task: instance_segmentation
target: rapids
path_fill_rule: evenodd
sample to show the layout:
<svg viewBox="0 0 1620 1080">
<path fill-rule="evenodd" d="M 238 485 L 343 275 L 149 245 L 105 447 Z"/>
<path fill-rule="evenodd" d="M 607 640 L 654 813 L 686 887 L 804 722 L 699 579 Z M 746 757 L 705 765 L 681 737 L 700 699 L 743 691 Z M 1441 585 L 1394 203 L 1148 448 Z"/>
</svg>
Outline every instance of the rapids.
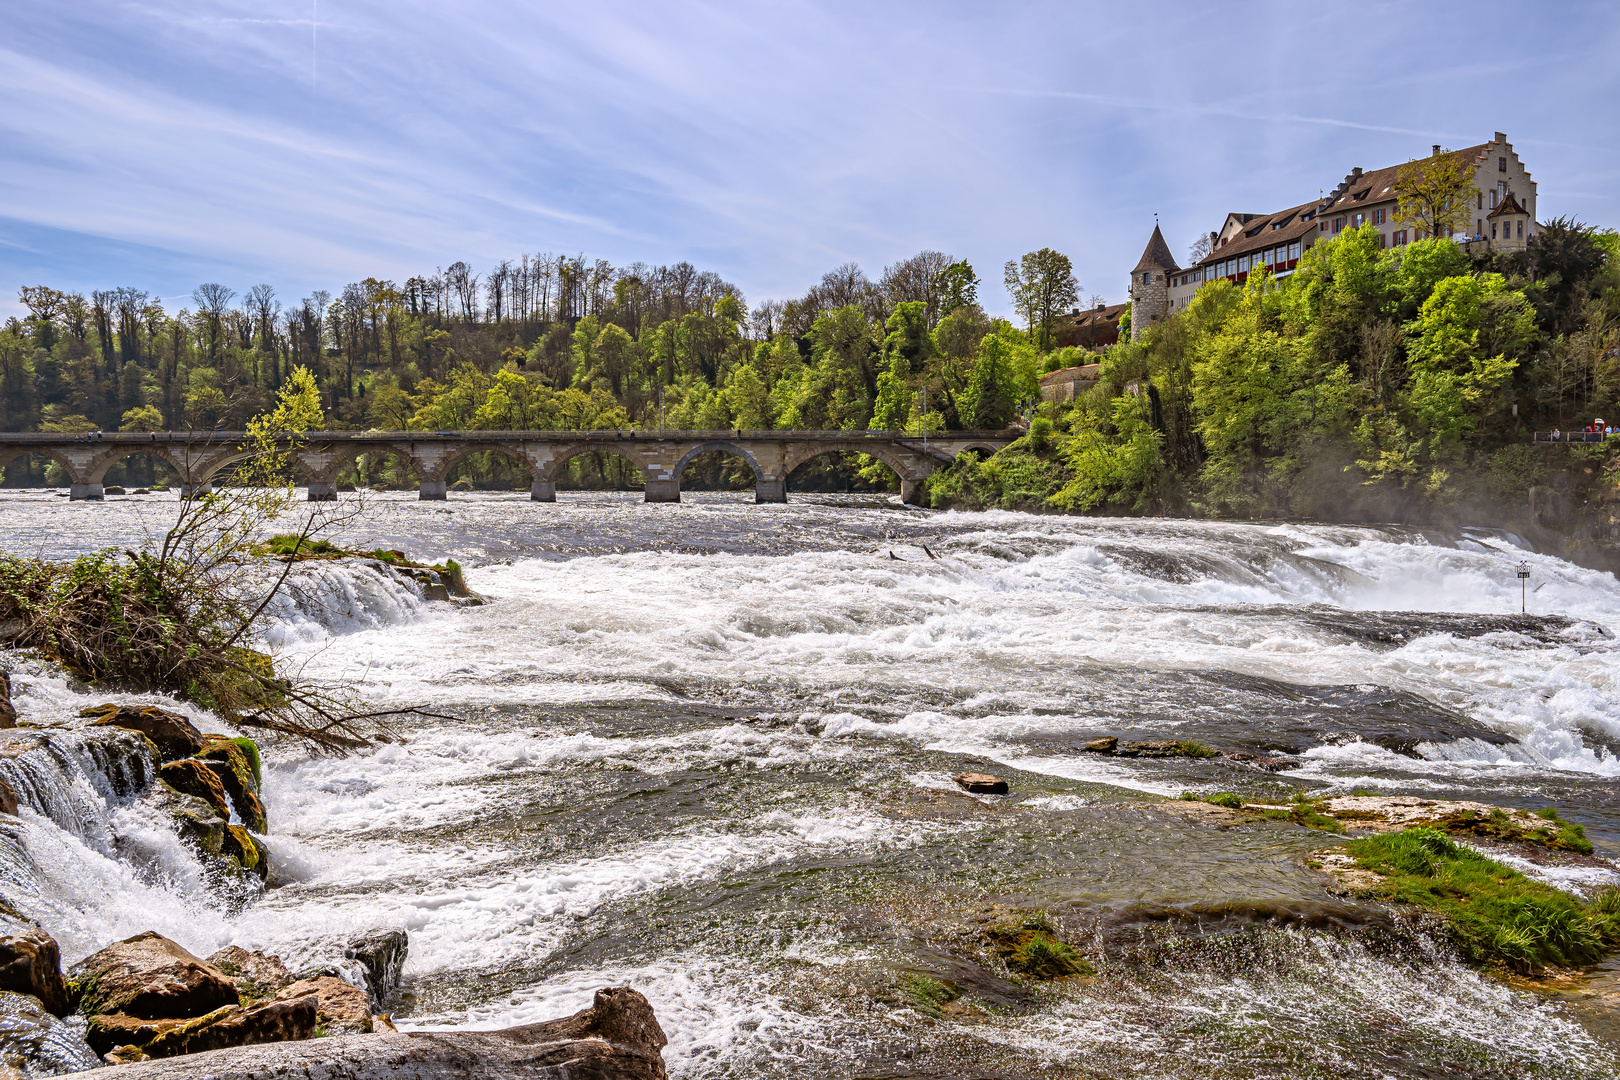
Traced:
<svg viewBox="0 0 1620 1080">
<path fill-rule="evenodd" d="M 279 953 L 292 965 L 331 961 L 347 933 L 400 924 L 411 933 L 400 1027 L 509 1026 L 582 1008 L 595 986 L 630 983 L 648 994 L 668 1034 L 672 1077 L 1102 1076 L 1245 1077 L 1614 1076 L 1620 1046 L 1572 1011 L 1475 974 L 1407 925 L 1329 894 L 1300 860 L 1331 838 L 1281 823 L 1217 832 L 1155 809 L 1159 796 L 1195 791 L 1407 793 L 1561 809 L 1610 858 L 1620 853 L 1620 584 L 1496 532 L 926 513 L 876 497 L 796 496 L 788 506 L 755 506 L 746 495 L 688 494 L 681 505 L 643 505 L 633 493 L 562 493 L 554 506 L 511 495 L 453 493 L 448 504 L 377 495 L 343 540 L 461 562 L 487 607 L 428 604 L 411 583 L 360 565 L 307 563 L 277 608 L 266 645 L 320 677 L 352 680 L 379 706 L 423 705 L 458 719 L 412 721 L 407 742 L 341 760 L 266 749 L 272 886 L 246 906 L 221 903 L 177 844 L 122 795 L 131 763 L 75 751 L 72 714 L 105 698 L 26 661 L 12 664 L 22 718 L 49 727 L 26 763 L 34 795 L 0 834 L 0 891 L 62 941 L 66 961 L 149 927 L 204 955 L 230 942 Z M 144 542 L 173 515 L 173 496 L 116 497 L 97 505 L 11 490 L 0 494 L 7 550 L 55 558 Z M 975 920 L 1012 907 L 1038 907 L 1098 965 L 1095 979 L 1027 987 L 974 960 Z M 1270 772 L 1223 760 L 1099 758 L 1079 748 L 1097 736 L 1194 740 L 1292 766 Z M 937 1018 L 906 995 L 907 977 L 952 981 L 973 1005 Z M 949 779 L 961 771 L 990 771 L 1011 781 L 1010 797 L 967 797 Z M 1519 561 L 1530 564 L 1530 616 L 1520 617 Z"/>
</svg>

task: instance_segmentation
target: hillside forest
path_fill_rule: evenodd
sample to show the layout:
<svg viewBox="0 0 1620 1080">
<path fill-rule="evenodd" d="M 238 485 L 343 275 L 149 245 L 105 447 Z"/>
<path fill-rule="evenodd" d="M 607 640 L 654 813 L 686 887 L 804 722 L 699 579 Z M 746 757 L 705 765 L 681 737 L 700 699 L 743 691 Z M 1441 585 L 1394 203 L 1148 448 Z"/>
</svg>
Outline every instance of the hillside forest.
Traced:
<svg viewBox="0 0 1620 1080">
<path fill-rule="evenodd" d="M 800 298 L 749 305 L 737 287 L 690 265 L 613 267 L 605 261 L 547 255 L 504 262 L 480 275 L 464 262 L 402 284 L 372 278 L 285 304 L 264 284 L 238 294 L 217 282 L 197 287 L 188 306 L 170 312 L 147 292 L 127 287 L 78 295 L 38 285 L 20 293 L 28 314 L 0 328 L 0 429 L 11 431 L 235 431 L 267 407 L 294 368 L 308 368 L 320 389 L 327 427 L 335 430 L 922 429 L 926 396 L 929 428 L 1004 428 L 1016 418 L 1016 404 L 1037 394 L 1042 363 L 1078 363 L 1078 353 L 1046 349 L 1055 321 L 1078 301 L 1077 287 L 1068 258 L 1045 248 L 1003 267 L 1023 325 L 989 318 L 976 298 L 979 281 L 969 263 L 929 250 L 887 267 L 875 282 L 853 263 L 829 272 Z M 871 459 L 812 461 L 797 487 L 888 488 L 893 476 Z M 578 458 L 563 486 L 632 486 L 640 481 L 621 459 Z M 481 455 L 459 465 L 460 479 L 476 486 L 527 486 L 527 475 L 499 455 Z M 694 462 L 687 485 L 749 486 L 752 480 L 739 461 L 723 458 Z M 396 460 L 360 461 L 350 481 L 388 487 L 413 484 Z M 6 485 L 61 482 L 60 467 L 37 457 L 9 466 Z M 108 482 L 150 482 L 160 463 L 133 459 Z"/>
<path fill-rule="evenodd" d="M 133 288 L 76 297 L 41 287 L 22 292 L 30 316 L 0 329 L 0 426 L 13 430 L 236 428 L 264 407 L 295 366 L 314 373 L 331 429 L 923 429 L 940 429 L 1021 427 L 1027 434 L 1002 453 L 940 471 L 928 485 L 933 506 L 1081 512 L 1428 522 L 1495 519 L 1616 533 L 1607 515 L 1620 467 L 1605 443 L 1539 446 L 1530 433 L 1620 420 L 1620 235 L 1557 219 L 1523 253 L 1474 253 L 1443 237 L 1385 249 L 1370 226 L 1312 245 L 1292 275 L 1206 283 L 1186 309 L 1098 355 L 1054 346 L 1055 329 L 1080 298 L 1068 258 L 1047 248 L 1004 266 L 1018 321 L 991 318 L 977 301 L 978 278 L 969 264 L 932 250 L 891 265 L 874 281 L 851 263 L 827 274 L 800 299 L 749 306 L 736 287 L 690 266 L 617 268 L 579 258 L 529 257 L 477 276 L 465 263 L 403 285 L 370 279 L 284 307 L 264 285 L 239 298 L 221 285 L 200 286 L 190 307 L 171 314 Z M 796 490 L 897 487 L 883 465 L 857 458 L 814 462 L 790 484 Z M 1069 402 L 1039 403 L 1042 373 L 1098 362 L 1098 381 Z M 521 486 L 527 477 L 495 456 L 466 462 L 464 480 L 479 486 Z M 633 486 L 637 479 L 613 458 L 576 464 L 573 486 Z M 694 461 L 686 486 L 749 486 L 738 461 Z M 409 486 L 395 463 L 361 461 L 354 482 Z M 37 482 L 49 465 L 36 459 L 8 470 L 6 484 Z"/>
</svg>

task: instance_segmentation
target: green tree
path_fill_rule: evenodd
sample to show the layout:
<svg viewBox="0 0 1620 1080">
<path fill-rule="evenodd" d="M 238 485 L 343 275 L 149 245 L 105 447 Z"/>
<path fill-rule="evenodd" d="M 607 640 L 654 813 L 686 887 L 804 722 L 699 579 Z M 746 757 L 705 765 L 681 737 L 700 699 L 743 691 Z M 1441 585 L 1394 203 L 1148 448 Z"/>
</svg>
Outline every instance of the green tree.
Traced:
<svg viewBox="0 0 1620 1080">
<path fill-rule="evenodd" d="M 1004 268 L 1004 283 L 1037 346 L 1043 350 L 1050 346 L 1052 322 L 1061 313 L 1074 307 L 1078 297 L 1079 286 L 1075 278 L 1069 257 L 1049 248 L 1025 254 L 1018 262 L 1008 261 Z"/>
<path fill-rule="evenodd" d="M 150 405 L 140 405 L 125 412 L 122 417 L 119 431 L 128 432 L 155 432 L 165 430 L 166 426 L 161 411 Z"/>
<path fill-rule="evenodd" d="M 981 341 L 980 351 L 967 385 L 960 396 L 959 410 L 964 427 L 975 430 L 999 430 L 1009 424 L 1015 415 L 1014 376 L 1009 360 L 1010 348 L 1000 335 L 990 334 Z"/>
<path fill-rule="evenodd" d="M 941 297 L 940 314 L 942 318 L 964 308 L 974 308 L 978 307 L 977 290 L 979 281 L 970 263 L 964 260 L 951 264 L 941 271 L 938 291 Z"/>
<path fill-rule="evenodd" d="M 1415 159 L 1398 168 L 1393 186 L 1397 201 L 1393 219 L 1396 224 L 1410 225 L 1418 230 L 1420 237 L 1443 238 L 1460 231 L 1466 233 L 1473 190 L 1470 164 L 1462 154 L 1449 151 L 1438 152 L 1429 158 Z"/>
</svg>

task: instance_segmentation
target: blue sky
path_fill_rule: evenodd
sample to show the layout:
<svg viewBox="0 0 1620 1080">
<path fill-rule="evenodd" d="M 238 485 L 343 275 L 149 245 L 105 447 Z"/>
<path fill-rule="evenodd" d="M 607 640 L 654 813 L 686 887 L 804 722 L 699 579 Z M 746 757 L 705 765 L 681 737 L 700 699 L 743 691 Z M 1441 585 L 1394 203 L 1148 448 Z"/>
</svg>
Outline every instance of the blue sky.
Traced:
<svg viewBox="0 0 1620 1080">
<path fill-rule="evenodd" d="M 990 310 L 1005 311 L 1000 264 L 1042 245 L 1071 255 L 1084 292 L 1118 301 L 1158 213 L 1177 255 L 1231 210 L 1265 211 L 1305 200 L 1358 165 L 1371 169 L 1506 131 L 1538 183 L 1539 213 L 1620 227 L 1620 8 L 1611 3 L 1472 4 L 956 3 L 516 3 L 395 1 L 10 0 L 0 51 L 0 315 L 18 312 L 17 287 L 38 282 L 77 291 L 134 284 L 179 308 L 197 283 L 273 284 L 284 301 L 371 275 L 399 280 L 463 258 L 479 269 L 526 252 L 578 252 L 619 263 L 690 261 L 739 285 L 750 301 L 792 297 L 846 260 L 869 271 L 928 247 L 972 260 Z"/>
</svg>

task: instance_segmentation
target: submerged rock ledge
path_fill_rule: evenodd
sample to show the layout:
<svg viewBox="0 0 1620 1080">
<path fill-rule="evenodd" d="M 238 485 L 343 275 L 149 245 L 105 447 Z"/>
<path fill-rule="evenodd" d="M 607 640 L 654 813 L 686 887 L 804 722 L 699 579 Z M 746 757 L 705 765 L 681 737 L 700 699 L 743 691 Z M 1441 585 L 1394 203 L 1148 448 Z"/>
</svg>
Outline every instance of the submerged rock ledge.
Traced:
<svg viewBox="0 0 1620 1080">
<path fill-rule="evenodd" d="M 129 1080 L 251 1080 L 293 1075 L 305 1080 L 533 1080 L 666 1080 L 661 1050 L 668 1042 L 646 998 L 630 987 L 598 989 L 592 1006 L 569 1017 L 532 1025 L 487 1032 L 447 1031 L 355 1035 L 249 1046 L 120 1066 L 118 1075 Z"/>
</svg>

